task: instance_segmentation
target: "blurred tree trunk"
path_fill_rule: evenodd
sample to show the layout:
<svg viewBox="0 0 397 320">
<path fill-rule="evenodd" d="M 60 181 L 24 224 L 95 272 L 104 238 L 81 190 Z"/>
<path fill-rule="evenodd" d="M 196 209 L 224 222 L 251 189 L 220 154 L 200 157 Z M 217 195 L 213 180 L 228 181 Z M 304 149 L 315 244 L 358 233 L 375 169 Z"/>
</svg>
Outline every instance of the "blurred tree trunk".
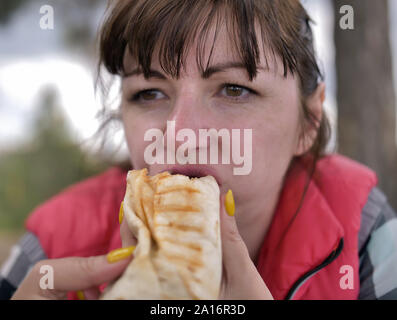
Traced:
<svg viewBox="0 0 397 320">
<path fill-rule="evenodd" d="M 29 0 L 1 0 L 0 3 L 0 26 L 5 24 L 9 22 L 15 12 L 23 6 Z"/>
<path fill-rule="evenodd" d="M 388 0 L 334 0 L 335 24 L 336 67 L 338 90 L 337 96 L 338 106 L 338 151 L 368 166 L 376 171 L 378 175 L 380 188 L 384 191 L 393 207 L 397 209 L 397 149 L 395 137 L 396 115 L 395 105 L 396 103 L 393 82 L 391 50 L 389 36 Z M 343 15 L 339 11 L 342 5 L 351 5 L 354 10 L 354 30 L 343 30 L 339 23 Z"/>
</svg>

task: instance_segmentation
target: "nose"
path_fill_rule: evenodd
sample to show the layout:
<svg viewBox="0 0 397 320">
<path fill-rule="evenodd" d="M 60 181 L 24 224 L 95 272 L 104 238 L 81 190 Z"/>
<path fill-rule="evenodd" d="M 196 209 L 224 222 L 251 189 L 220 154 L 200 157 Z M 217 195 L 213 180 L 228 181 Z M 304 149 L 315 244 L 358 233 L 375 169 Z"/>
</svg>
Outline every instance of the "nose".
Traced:
<svg viewBox="0 0 397 320">
<path fill-rule="evenodd" d="M 167 158 L 170 162 L 173 159 L 175 150 L 178 150 L 179 146 L 183 144 L 189 149 L 194 149 L 199 150 L 200 146 L 199 133 L 199 129 L 205 129 L 209 124 L 209 110 L 205 103 L 205 95 L 200 90 L 199 86 L 193 80 L 180 86 L 168 117 L 164 136 L 166 145 Z"/>
<path fill-rule="evenodd" d="M 197 135 L 200 128 L 205 128 L 206 124 L 206 112 L 208 115 L 208 111 L 205 105 L 204 99 L 202 94 L 197 86 L 190 84 L 189 87 L 182 88 L 179 92 L 175 100 L 168 118 L 168 121 L 172 121 L 175 125 L 175 131 L 176 133 L 183 129 L 190 129 L 194 131 Z"/>
</svg>

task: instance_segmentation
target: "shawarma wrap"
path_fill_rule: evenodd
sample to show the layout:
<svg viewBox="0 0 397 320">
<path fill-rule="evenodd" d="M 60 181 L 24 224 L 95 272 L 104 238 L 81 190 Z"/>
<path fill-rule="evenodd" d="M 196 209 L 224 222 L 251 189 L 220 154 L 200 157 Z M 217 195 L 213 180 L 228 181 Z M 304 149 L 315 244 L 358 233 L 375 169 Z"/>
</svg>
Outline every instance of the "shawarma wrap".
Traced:
<svg viewBox="0 0 397 320">
<path fill-rule="evenodd" d="M 146 169 L 129 171 L 127 177 L 127 186 L 123 204 L 124 216 L 132 233 L 138 240 L 133 259 L 120 278 L 107 287 L 100 299 L 217 299 L 219 295 L 222 269 L 222 259 L 220 229 L 219 187 L 215 179 L 211 176 L 192 178 L 180 174 L 172 175 L 167 172 L 148 177 Z"/>
</svg>

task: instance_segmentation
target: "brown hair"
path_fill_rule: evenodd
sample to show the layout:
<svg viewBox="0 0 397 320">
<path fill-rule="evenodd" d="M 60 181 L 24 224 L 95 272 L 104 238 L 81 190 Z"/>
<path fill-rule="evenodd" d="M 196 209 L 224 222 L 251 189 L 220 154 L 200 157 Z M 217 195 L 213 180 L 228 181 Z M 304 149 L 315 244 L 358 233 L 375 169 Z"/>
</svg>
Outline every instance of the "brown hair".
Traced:
<svg viewBox="0 0 397 320">
<path fill-rule="evenodd" d="M 235 48 L 246 68 L 251 81 L 257 74 L 257 64 L 260 60 L 257 37 L 254 26 L 254 21 L 259 23 L 264 48 L 266 65 L 268 66 L 268 57 L 280 56 L 284 69 L 284 77 L 288 72 L 299 75 L 299 79 L 304 123 L 318 128 L 317 138 L 308 153 L 313 159 L 313 172 L 317 159 L 324 153 L 330 134 L 330 126 L 327 118 L 324 114 L 320 122 L 305 105 L 305 101 L 317 88 L 319 81 L 323 79 L 315 57 L 312 32 L 310 24 L 312 20 L 298 0 L 134 0 L 110 0 L 108 7 L 108 13 L 99 34 L 99 48 L 98 79 L 100 83 L 100 70 L 103 65 L 111 75 L 124 75 L 124 56 L 127 49 L 142 69 L 144 76 L 148 77 L 154 48 L 159 45 L 159 62 L 164 71 L 173 77 L 179 78 L 181 65 L 183 67 L 186 52 L 198 34 L 198 39 L 196 51 L 199 70 L 205 73 L 202 61 L 202 44 L 215 18 L 216 34 L 221 22 L 225 22 L 233 40 Z M 103 112 L 105 119 L 100 129 L 117 116 Z"/>
</svg>

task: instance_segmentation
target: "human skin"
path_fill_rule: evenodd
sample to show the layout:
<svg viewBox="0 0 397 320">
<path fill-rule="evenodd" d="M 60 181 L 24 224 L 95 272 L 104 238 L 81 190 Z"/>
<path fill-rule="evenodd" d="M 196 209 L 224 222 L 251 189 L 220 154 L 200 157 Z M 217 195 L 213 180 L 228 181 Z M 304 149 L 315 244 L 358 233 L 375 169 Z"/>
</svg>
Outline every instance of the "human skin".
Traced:
<svg viewBox="0 0 397 320">
<path fill-rule="evenodd" d="M 249 175 L 233 175 L 233 164 L 199 165 L 215 176 L 219 182 L 221 195 L 232 189 L 236 206 L 235 217 L 240 235 L 247 247 L 251 260 L 255 262 L 261 245 L 274 213 L 285 174 L 292 158 L 302 154 L 310 148 L 316 136 L 316 130 L 303 124 L 298 77 L 288 73 L 287 77 L 283 76 L 283 66 L 278 56 L 275 60 L 269 57 L 269 71 L 265 67 L 263 44 L 259 42 L 261 61 L 257 76 L 250 82 L 246 70 L 235 68 L 214 74 L 208 79 L 203 79 L 197 66 L 195 50 L 189 50 L 186 60 L 186 69 L 181 69 L 180 79 L 174 79 L 167 75 L 160 66 L 157 55 L 158 51 L 154 51 L 151 69 L 162 73 L 167 79 L 150 78 L 146 80 L 142 74 L 124 77 L 122 81 L 122 92 L 121 115 L 132 166 L 136 169 L 148 168 L 151 175 L 176 167 L 169 164 L 146 164 L 144 157 L 144 149 L 152 142 L 144 141 L 145 131 L 156 127 L 166 133 L 167 121 L 175 121 L 175 131 L 186 128 L 192 129 L 198 138 L 198 129 L 217 129 L 252 129 L 252 169 Z M 216 42 L 210 66 L 240 60 L 231 45 L 226 30 L 222 28 Z M 324 97 L 324 84 L 320 83 L 317 89 L 306 101 L 307 105 L 320 120 Z M 127 52 L 124 62 L 127 75 L 138 66 Z M 207 40 L 204 62 L 208 60 L 209 50 L 212 43 L 213 30 Z M 131 101 L 131 97 L 139 91 L 157 89 L 140 95 L 138 101 Z M 256 95 L 243 88 L 225 87 L 225 83 L 240 85 L 255 91 Z M 175 141 L 176 149 L 184 142 Z M 307 135 L 301 135 L 304 129 Z M 192 48 L 196 48 L 195 41 Z"/>
<path fill-rule="evenodd" d="M 214 74 L 208 79 L 202 79 L 196 64 L 195 49 L 187 55 L 186 66 L 178 80 L 169 77 L 165 80 L 153 79 L 145 80 L 143 75 L 126 77 L 122 81 L 122 93 L 121 114 L 132 165 L 136 169 L 148 168 L 151 175 L 170 169 L 182 170 L 182 166 L 164 165 L 148 165 L 144 158 L 144 151 L 149 142 L 144 142 L 144 134 L 148 129 L 159 128 L 165 132 L 167 121 L 175 121 L 176 131 L 190 127 L 198 136 L 198 129 L 252 129 L 253 137 L 252 170 L 249 175 L 241 176 L 233 175 L 233 164 L 203 165 L 204 170 L 215 175 L 220 185 L 222 255 L 223 269 L 220 299 L 272 299 L 272 295 L 256 269 L 255 264 L 260 248 L 273 216 L 285 174 L 292 158 L 308 151 L 316 137 L 316 129 L 306 125 L 302 120 L 298 79 L 290 74 L 283 78 L 283 67 L 279 58 L 269 60 L 269 70 L 259 69 L 257 76 L 251 83 L 244 69 L 229 69 L 223 72 Z M 83 290 L 87 299 L 97 299 L 100 294 L 97 286 L 120 276 L 131 259 L 126 254 L 121 261 L 111 263 L 103 256 L 84 258 L 67 258 L 42 261 L 33 268 L 15 293 L 12 299 L 64 299 L 69 290 Z M 221 30 L 214 49 L 213 59 L 210 65 L 239 60 L 230 46 L 225 30 Z M 325 87 L 321 82 L 315 92 L 306 99 L 306 104 L 317 119 L 321 119 Z M 42 264 L 52 266 L 55 274 L 62 274 L 56 280 L 54 290 L 43 290 L 39 288 L 40 268 Z M 121 224 L 122 247 L 134 246 L 137 241 L 132 237 L 125 220 Z M 224 202 L 226 193 L 230 188 L 233 192 L 235 203 L 235 215 L 231 216 L 226 213 Z M 154 92 L 143 95 L 147 101 L 140 103 L 128 101 L 132 94 L 156 87 Z M 127 54 L 125 60 L 127 72 L 136 66 Z M 254 90 L 255 94 L 241 88 L 224 87 L 225 83 L 234 84 Z M 154 59 L 152 69 L 162 72 L 158 60 Z M 264 67 L 264 53 L 260 42 L 261 66 Z M 182 143 L 176 141 L 176 149 Z"/>
</svg>

